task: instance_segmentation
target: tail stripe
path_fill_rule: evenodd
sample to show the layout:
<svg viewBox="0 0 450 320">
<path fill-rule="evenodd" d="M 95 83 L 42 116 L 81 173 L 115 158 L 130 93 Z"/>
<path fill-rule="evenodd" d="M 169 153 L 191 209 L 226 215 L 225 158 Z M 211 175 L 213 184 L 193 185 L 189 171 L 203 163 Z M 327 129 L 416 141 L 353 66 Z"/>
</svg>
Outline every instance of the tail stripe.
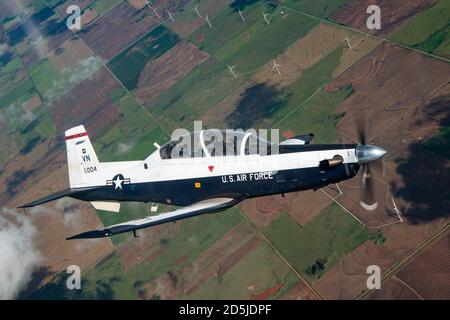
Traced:
<svg viewBox="0 0 450 320">
<path fill-rule="evenodd" d="M 87 134 L 85 131 L 84 133 L 74 134 L 75 135 L 66 136 L 65 139 L 66 141 L 69 140 L 82 137 L 87 136 Z"/>
</svg>

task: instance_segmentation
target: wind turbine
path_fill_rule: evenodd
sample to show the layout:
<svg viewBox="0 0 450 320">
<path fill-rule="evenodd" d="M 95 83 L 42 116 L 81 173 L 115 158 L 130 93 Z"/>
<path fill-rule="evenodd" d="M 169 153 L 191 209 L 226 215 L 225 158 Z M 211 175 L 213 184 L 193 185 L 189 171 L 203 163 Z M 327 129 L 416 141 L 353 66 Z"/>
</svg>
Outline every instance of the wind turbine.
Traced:
<svg viewBox="0 0 450 320">
<path fill-rule="evenodd" d="M 230 73 L 235 77 L 233 78 L 237 78 L 237 76 L 235 72 L 234 71 L 235 65 L 232 66 L 228 65 L 227 64 L 227 68 L 228 68 Z"/>
<path fill-rule="evenodd" d="M 207 15 L 204 17 L 203 18 L 199 12 L 198 8 L 198 4 L 193 10 L 197 15 L 200 18 L 206 21 L 209 27 L 212 28 L 212 25 L 209 19 L 209 16 Z"/>
<path fill-rule="evenodd" d="M 278 67 L 281 67 L 281 65 L 277 63 L 275 59 L 273 59 L 273 65 L 271 69 L 274 72 L 279 73 L 277 74 L 281 75 L 281 73 Z"/>
<path fill-rule="evenodd" d="M 209 18 L 208 14 L 207 14 L 204 19 L 207 23 L 212 30 L 212 25 L 209 19 Z"/>
<path fill-rule="evenodd" d="M 238 12 L 243 22 L 244 20 L 245 22 L 245 19 L 243 15 L 241 10 L 238 8 Z"/>
<path fill-rule="evenodd" d="M 168 15 L 170 20 L 173 22 L 174 22 L 174 19 L 170 11 L 168 9 L 167 11 Z"/>
<path fill-rule="evenodd" d="M 265 20 L 268 25 L 270 24 L 270 18 L 267 17 L 271 15 L 267 13 L 263 13 L 263 16 Z"/>
<path fill-rule="evenodd" d="M 145 0 L 146 4 L 149 8 L 150 9 L 153 11 L 157 19 L 161 18 L 160 17 L 156 10 L 156 8 L 152 8 L 152 7 L 151 3 L 147 0 Z"/>
<path fill-rule="evenodd" d="M 198 9 L 198 5 L 193 9 L 194 13 L 195 11 L 196 13 L 199 18 L 202 18 L 200 14 Z"/>
<path fill-rule="evenodd" d="M 350 49 L 352 49 L 352 46 L 348 37 L 347 37 L 342 41 L 346 41 Z"/>
</svg>

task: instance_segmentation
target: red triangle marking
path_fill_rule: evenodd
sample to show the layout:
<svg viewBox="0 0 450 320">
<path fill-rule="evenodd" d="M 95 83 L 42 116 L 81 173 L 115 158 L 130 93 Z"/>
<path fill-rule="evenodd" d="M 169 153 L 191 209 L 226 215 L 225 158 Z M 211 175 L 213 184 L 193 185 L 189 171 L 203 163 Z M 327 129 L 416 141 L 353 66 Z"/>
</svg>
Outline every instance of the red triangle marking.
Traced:
<svg viewBox="0 0 450 320">
<path fill-rule="evenodd" d="M 211 166 L 208 166 L 209 171 L 212 172 L 214 170 L 214 166 L 213 165 L 209 165 Z"/>
</svg>

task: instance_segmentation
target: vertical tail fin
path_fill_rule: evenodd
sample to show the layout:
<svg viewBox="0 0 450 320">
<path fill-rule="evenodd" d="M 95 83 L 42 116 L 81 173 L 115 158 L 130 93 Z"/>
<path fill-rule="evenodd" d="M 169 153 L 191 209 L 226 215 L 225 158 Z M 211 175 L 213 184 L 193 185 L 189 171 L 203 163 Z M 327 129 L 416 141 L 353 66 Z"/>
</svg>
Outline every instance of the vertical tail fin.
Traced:
<svg viewBox="0 0 450 320">
<path fill-rule="evenodd" d="M 85 129 L 83 125 L 81 125 L 70 129 L 65 132 L 65 138 L 66 142 L 68 166 L 70 186 L 72 188 L 91 186 L 99 183 L 95 181 L 98 176 L 100 168 L 100 164 L 96 154 Z"/>
</svg>

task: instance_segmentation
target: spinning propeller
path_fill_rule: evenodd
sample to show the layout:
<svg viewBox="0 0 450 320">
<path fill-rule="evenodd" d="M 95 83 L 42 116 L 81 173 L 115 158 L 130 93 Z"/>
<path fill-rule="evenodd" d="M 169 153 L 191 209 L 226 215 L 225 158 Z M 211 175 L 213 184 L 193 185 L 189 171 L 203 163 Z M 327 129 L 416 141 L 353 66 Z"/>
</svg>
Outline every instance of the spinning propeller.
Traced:
<svg viewBox="0 0 450 320">
<path fill-rule="evenodd" d="M 369 211 L 373 211 L 378 207 L 378 203 L 375 199 L 375 184 L 374 175 L 375 171 L 381 171 L 375 169 L 383 165 L 383 161 L 377 161 L 382 158 L 386 153 L 385 149 L 375 146 L 366 144 L 366 134 L 360 122 L 358 122 L 358 137 L 359 143 L 356 149 L 356 154 L 359 163 L 362 167 L 363 171 L 362 182 L 362 192 L 360 204 L 363 208 Z"/>
</svg>

